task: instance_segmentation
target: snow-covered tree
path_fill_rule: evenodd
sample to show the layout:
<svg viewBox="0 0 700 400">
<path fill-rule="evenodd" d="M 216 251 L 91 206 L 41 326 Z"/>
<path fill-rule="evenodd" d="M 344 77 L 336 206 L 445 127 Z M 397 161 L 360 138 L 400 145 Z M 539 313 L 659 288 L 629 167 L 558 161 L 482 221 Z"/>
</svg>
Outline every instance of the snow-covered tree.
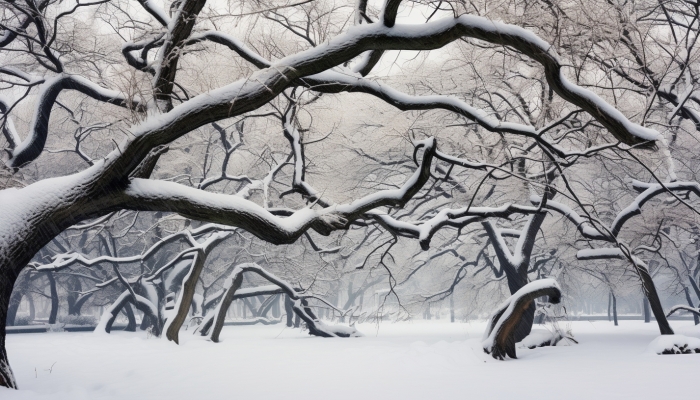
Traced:
<svg viewBox="0 0 700 400">
<path fill-rule="evenodd" d="M 73 4 L 61 1 L 7 0 L 0 16 L 0 73 L 4 85 L 0 108 L 7 167 L 32 183 L 0 192 L 0 386 L 16 387 L 5 352 L 5 320 L 13 286 L 22 271 L 45 245 L 71 226 L 121 210 L 170 213 L 228 227 L 196 244 L 198 261 L 204 259 L 202 246 L 236 227 L 272 244 L 291 244 L 311 230 L 323 235 L 358 224 L 378 224 L 395 235 L 418 239 L 424 249 L 443 226 L 460 228 L 493 217 L 508 217 L 514 214 L 540 215 L 548 204 L 550 171 L 562 180 L 561 168 L 575 164 L 578 159 L 614 147 L 649 147 L 660 138 L 658 132 L 629 121 L 624 114 L 580 83 L 558 51 L 560 44 L 546 40 L 525 28 L 466 13 L 459 3 L 448 3 L 452 10 L 431 14 L 422 23 L 396 23 L 401 0 L 386 0 L 376 11 L 362 0 L 353 11 L 330 2 L 276 2 L 240 3 L 240 14 L 232 15 L 203 0 L 182 0 L 169 3 L 169 13 L 153 1 L 100 1 Z M 339 201 L 307 182 L 308 162 L 299 105 L 340 93 L 362 93 L 366 99 L 404 111 L 434 111 L 469 124 L 469 142 L 479 144 L 506 135 L 519 141 L 505 143 L 502 148 L 525 147 L 503 164 L 502 153 L 461 154 L 438 150 L 439 137 L 420 134 L 410 138 L 416 167 L 379 190 L 353 192 Z M 190 133 L 222 121 L 237 122 L 249 115 L 277 112 L 292 152 L 292 191 L 310 202 L 307 206 L 274 208 L 224 191 L 216 193 L 176 181 L 175 174 L 156 179 L 168 148 L 181 142 Z M 510 107 L 514 113 L 502 114 L 470 104 L 468 96 L 453 96 L 447 84 L 458 76 L 441 75 L 447 85 L 429 85 L 430 90 L 400 90 L 368 75 L 381 66 L 387 52 L 395 50 L 424 52 L 445 47 L 452 50 L 471 46 L 509 60 L 508 68 L 526 76 L 533 70 L 545 99 L 557 100 L 534 120 L 516 115 L 522 107 L 543 106 L 538 99 Z M 453 166 L 468 171 L 486 171 L 488 176 L 504 173 L 533 181 L 542 198 L 536 205 L 448 205 L 430 213 L 399 217 L 393 212 L 432 187 L 427 182 L 446 181 Z M 75 152 L 83 162 L 63 171 L 34 168 L 60 133 L 54 122 L 58 114 L 75 121 Z M 215 50 L 241 58 L 221 68 L 189 61 Z M 80 95 L 79 107 L 64 105 L 62 100 L 71 93 Z M 299 39 L 274 41 L 275 27 Z M 166 327 L 175 339 L 182 319 Z M 255 34 L 237 37 L 246 28 Z M 518 168 L 533 174 L 524 178 Z M 192 298 L 193 286 L 184 291 Z M 137 294 L 127 294 L 138 304 Z"/>
</svg>

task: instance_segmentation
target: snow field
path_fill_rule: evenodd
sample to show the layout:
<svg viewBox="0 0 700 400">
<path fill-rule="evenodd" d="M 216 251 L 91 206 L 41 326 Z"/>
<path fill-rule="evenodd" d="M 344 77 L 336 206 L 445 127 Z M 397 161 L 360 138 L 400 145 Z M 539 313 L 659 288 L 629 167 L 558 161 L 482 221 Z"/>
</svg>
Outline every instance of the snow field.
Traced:
<svg viewBox="0 0 700 400">
<path fill-rule="evenodd" d="M 606 321 L 579 321 L 569 324 L 580 345 L 549 347 L 533 349 L 518 348 L 518 360 L 496 361 L 482 351 L 480 342 L 486 323 L 421 322 L 364 324 L 357 328 L 367 336 L 360 338 L 319 338 L 281 325 L 263 326 L 226 326 L 222 332 L 222 343 L 214 344 L 183 330 L 180 346 L 139 333 L 115 332 L 111 334 L 75 333 L 17 334 L 8 336 L 9 356 L 21 391 L 0 389 L 2 399 L 285 399 L 440 399 L 461 398 L 484 399 L 638 399 L 656 398 L 697 399 L 696 378 L 700 355 L 656 355 L 646 350 L 658 335 L 657 325 L 640 321 L 621 321 L 619 328 Z M 678 334 L 700 338 L 700 327 L 693 326 L 692 321 L 673 321 L 672 325 Z"/>
</svg>

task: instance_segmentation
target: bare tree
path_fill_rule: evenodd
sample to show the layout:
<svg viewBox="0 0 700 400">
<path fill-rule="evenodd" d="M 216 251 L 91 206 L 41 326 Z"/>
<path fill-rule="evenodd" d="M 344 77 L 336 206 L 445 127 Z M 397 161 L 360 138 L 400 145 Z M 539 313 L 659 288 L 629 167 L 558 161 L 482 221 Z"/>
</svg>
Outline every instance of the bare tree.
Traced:
<svg viewBox="0 0 700 400">
<path fill-rule="evenodd" d="M 56 177 L 39 176 L 30 186 L 0 191 L 0 338 L 0 386 L 16 387 L 5 352 L 5 321 L 13 284 L 35 254 L 61 232 L 80 222 L 123 210 L 176 213 L 189 218 L 239 228 L 273 244 L 292 243 L 310 229 L 325 236 L 356 221 L 373 220 L 399 235 L 417 238 L 425 248 L 440 226 L 462 226 L 494 216 L 507 216 L 514 213 L 537 214 L 546 206 L 522 206 L 446 208 L 419 224 L 404 223 L 378 210 L 384 207 L 399 208 L 416 196 L 431 178 L 434 159 L 475 170 L 503 169 L 488 162 L 476 162 L 439 152 L 434 137 L 414 141 L 417 168 L 399 188 L 376 191 L 344 204 L 334 204 L 304 184 L 305 164 L 300 130 L 293 125 L 297 88 L 319 93 L 360 92 L 402 110 L 444 110 L 477 124 L 483 131 L 524 137 L 554 161 L 566 164 L 600 150 L 599 146 L 565 149 L 557 142 L 558 127 L 572 115 L 583 112 L 619 141 L 600 146 L 649 146 L 660 137 L 656 131 L 637 125 L 590 90 L 573 83 L 565 76 L 565 65 L 552 44 L 523 28 L 467 14 L 455 7 L 456 15 L 416 25 L 396 24 L 400 0 L 387 0 L 375 17 L 362 1 L 357 12 L 348 12 L 337 21 L 357 20 L 357 24 L 348 28 L 342 22 L 332 30 L 307 32 L 290 52 L 268 41 L 265 57 L 231 35 L 218 30 L 216 20 L 199 20 L 205 0 L 174 1 L 171 16 L 149 1 L 139 1 L 140 8 L 124 1 L 80 3 L 64 11 L 59 1 L 8 1 L 2 16 L 2 76 L 10 86 L 7 93 L 18 94 L 17 99 L 0 101 L 8 167 L 22 172 L 45 153 L 54 109 L 60 107 L 63 92 L 74 91 L 95 103 L 117 107 L 114 118 L 99 125 L 86 125 L 82 131 L 110 125 L 108 140 L 112 148 L 97 148 L 93 157 L 85 156 L 87 167 L 71 175 Z M 172 181 L 150 179 L 165 148 L 202 126 L 271 107 L 279 96 L 295 100 L 284 113 L 285 132 L 294 150 L 294 190 L 313 202 L 301 209 L 270 209 L 234 195 L 208 192 Z M 505 48 L 540 66 L 547 86 L 570 108 L 541 127 L 499 119 L 456 98 L 444 95 L 410 95 L 366 77 L 389 50 L 425 51 L 437 49 L 464 38 Z M 193 95 L 181 73 L 187 53 L 212 44 L 224 45 L 253 66 L 240 71 L 235 81 Z M 89 7 L 105 14 L 114 11 L 113 22 L 117 23 L 114 44 L 122 40 L 122 31 L 130 37 L 94 61 L 63 33 L 79 27 L 74 17 Z M 264 15 L 295 30 L 296 22 L 283 17 L 283 13 L 308 12 L 310 5 L 266 7 L 246 4 L 242 14 Z M 14 124 L 13 113 L 23 106 L 29 92 L 37 94 L 31 122 Z M 131 77 L 125 91 L 99 67 L 118 63 L 122 55 L 131 70 L 121 69 L 112 76 Z M 173 341 L 184 320 L 179 312 L 164 329 Z M 189 307 L 195 282 L 186 279 L 181 307 Z M 151 17 L 151 25 L 139 24 L 131 31 L 131 22 L 144 15 Z M 198 249 L 197 262 L 205 258 Z"/>
</svg>

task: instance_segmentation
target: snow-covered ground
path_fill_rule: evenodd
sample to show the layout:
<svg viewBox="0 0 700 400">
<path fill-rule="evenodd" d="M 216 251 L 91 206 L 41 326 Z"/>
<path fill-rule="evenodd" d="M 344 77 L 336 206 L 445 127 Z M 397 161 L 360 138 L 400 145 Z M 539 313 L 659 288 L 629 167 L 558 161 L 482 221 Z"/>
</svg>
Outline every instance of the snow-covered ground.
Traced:
<svg viewBox="0 0 700 400">
<path fill-rule="evenodd" d="M 310 337 L 303 332 L 278 325 L 224 327 L 221 344 L 214 344 L 183 332 L 180 346 L 139 333 L 116 332 L 112 334 L 74 333 L 19 334 L 8 336 L 8 352 L 21 391 L 0 389 L 1 399 L 230 399 L 442 399 L 460 398 L 489 399 L 649 399 L 654 398 L 697 399 L 697 377 L 700 355 L 658 355 L 647 352 L 647 347 L 658 335 L 656 324 L 624 320 L 618 328 L 606 321 L 587 322 L 579 321 L 570 324 L 579 345 L 538 348 L 533 350 L 518 348 L 518 360 L 497 361 L 484 354 L 480 346 L 484 323 L 421 322 L 357 326 L 366 336 L 361 338 L 329 339 Z M 677 333 L 700 338 L 700 327 L 693 326 L 692 321 L 675 321 L 671 323 Z"/>
</svg>

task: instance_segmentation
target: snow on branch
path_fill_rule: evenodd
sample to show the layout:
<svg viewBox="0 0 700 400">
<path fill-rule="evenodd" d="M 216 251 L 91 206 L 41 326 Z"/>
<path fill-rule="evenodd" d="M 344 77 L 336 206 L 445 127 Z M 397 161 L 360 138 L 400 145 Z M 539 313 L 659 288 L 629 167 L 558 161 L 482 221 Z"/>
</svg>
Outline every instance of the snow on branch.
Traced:
<svg viewBox="0 0 700 400">
<path fill-rule="evenodd" d="M 260 238 L 275 244 L 293 243 L 304 231 L 310 228 L 326 235 L 333 230 L 343 228 L 348 222 L 343 216 L 332 209 L 316 210 L 305 208 L 297 211 L 288 217 L 279 217 L 253 202 L 237 196 L 207 192 L 172 182 L 137 179 L 133 179 L 124 193 L 125 199 L 124 208 L 142 211 L 162 211 L 175 212 L 188 218 L 212 222 L 242 228 Z"/>
<path fill-rule="evenodd" d="M 585 110 L 621 141 L 631 145 L 658 139 L 658 132 L 632 123 L 617 110 L 590 91 L 570 83 L 563 75 L 561 61 L 549 44 L 530 31 L 516 26 L 495 22 L 485 18 L 468 15 L 463 15 L 457 18 L 448 18 L 423 24 L 397 24 L 390 28 L 380 23 L 355 25 L 326 43 L 284 58 L 246 78 L 195 97 L 175 107 L 165 114 L 153 116 L 131 130 L 135 137 L 107 157 L 108 166 L 127 174 L 135 168 L 154 146 L 167 144 L 202 125 L 238 115 L 257 109 L 271 100 L 285 89 L 296 84 L 300 78 L 317 74 L 344 63 L 368 50 L 427 50 L 436 49 L 460 38 L 469 37 L 511 47 L 542 64 L 549 84 L 564 99 Z M 43 149 L 46 133 L 32 132 L 30 137 L 37 138 L 21 158 L 14 157 L 13 166 L 34 160 Z"/>
<path fill-rule="evenodd" d="M 667 312 L 666 316 L 669 317 L 673 314 L 679 311 L 686 311 L 698 316 L 700 316 L 700 308 L 694 308 L 689 306 L 683 305 L 677 305 L 673 307 Z"/>
<path fill-rule="evenodd" d="M 499 207 L 465 207 L 457 209 L 442 209 L 434 216 L 427 220 L 411 222 L 397 220 L 387 214 L 377 212 L 369 214 L 385 227 L 396 234 L 419 239 L 421 247 L 425 250 L 429 248 L 431 239 L 438 230 L 445 226 L 449 226 L 457 228 L 462 228 L 472 223 L 480 222 L 489 217 L 507 218 L 509 216 L 516 213 L 523 214 L 531 214 L 539 211 L 538 207 L 523 206 L 515 204 L 506 204 Z"/>
<path fill-rule="evenodd" d="M 503 360 L 506 356 L 516 359 L 516 352 L 514 334 L 520 320 L 532 301 L 540 296 L 549 296 L 548 302 L 558 304 L 561 298 L 561 290 L 555 279 L 541 279 L 529 283 L 523 287 L 501 304 L 489 319 L 487 327 L 482 342 L 482 347 L 487 354 L 491 354 L 493 358 Z"/>
<path fill-rule="evenodd" d="M 161 25 L 166 26 L 170 23 L 170 19 L 166 12 L 159 6 L 155 4 L 153 0 L 137 0 L 146 11 L 158 21 Z"/>
<path fill-rule="evenodd" d="M 561 61 L 551 45 L 526 29 L 512 25 L 495 22 L 488 19 L 471 15 L 463 15 L 457 18 L 448 18 L 423 24 L 399 24 L 391 28 L 378 24 L 357 25 L 323 45 L 287 57 L 274 63 L 273 66 L 289 66 L 300 72 L 301 77 L 323 72 L 320 68 L 327 69 L 330 65 L 317 65 L 321 60 L 346 59 L 346 54 L 369 50 L 428 50 L 441 47 L 459 38 L 470 37 L 501 45 L 512 47 L 543 65 L 548 83 L 561 97 L 583 109 L 597 120 L 622 142 L 632 145 L 658 139 L 658 132 L 632 123 L 617 110 L 592 92 L 569 82 L 563 74 Z"/>
<path fill-rule="evenodd" d="M 142 211 L 162 211 L 175 212 L 187 217 L 242 228 L 262 239 L 275 244 L 292 243 L 302 234 L 310 228 L 326 236 L 333 230 L 345 228 L 349 222 L 378 207 L 390 206 L 394 207 L 401 206 L 411 199 L 424 185 L 430 177 L 430 169 L 436 145 L 434 139 L 428 139 L 416 144 L 424 149 L 422 160 L 413 175 L 398 189 L 383 190 L 358 199 L 350 204 L 333 205 L 319 210 L 306 208 L 293 212 L 289 217 L 279 217 L 253 202 L 237 196 L 206 192 L 173 182 L 140 179 L 134 178 L 122 194 L 122 207 Z"/>
<path fill-rule="evenodd" d="M 8 162 L 8 166 L 15 168 L 23 165 L 36 159 L 42 152 L 47 139 L 49 124 L 49 120 L 54 103 L 61 92 L 68 89 L 75 90 L 96 100 L 123 107 L 137 107 L 141 104 L 139 100 L 128 99 L 122 94 L 116 91 L 106 89 L 80 76 L 65 74 L 61 74 L 55 77 L 47 79 L 43 85 L 39 94 L 34 115 L 29 131 L 29 136 L 11 150 L 11 156 Z"/>
<path fill-rule="evenodd" d="M 594 227 L 588 219 L 582 217 L 571 208 L 561 203 L 551 200 L 547 201 L 545 208 L 558 212 L 575 224 L 580 233 L 587 239 L 600 240 L 614 243 L 617 237 L 626 223 L 633 217 L 641 214 L 641 209 L 643 205 L 657 196 L 664 193 L 680 191 L 691 191 L 700 197 L 700 184 L 696 182 L 673 182 L 661 184 L 659 183 L 654 184 L 634 181 L 633 188 L 641 193 L 626 207 L 618 213 L 616 217 L 609 227 L 604 227 L 598 228 Z M 537 204 L 540 200 L 540 196 L 532 196 L 530 201 Z M 596 220 L 595 223 L 601 223 Z"/>
<path fill-rule="evenodd" d="M 224 323 L 224 319 L 230 305 L 240 288 L 243 278 L 243 273 L 252 272 L 267 280 L 280 289 L 290 298 L 294 300 L 293 307 L 294 312 L 306 323 L 310 334 L 323 337 L 341 337 L 362 336 L 352 327 L 328 325 L 319 320 L 311 311 L 306 302 L 307 298 L 316 298 L 335 308 L 328 303 L 312 295 L 301 295 L 288 283 L 254 263 L 245 263 L 235 267 L 224 283 L 221 298 L 215 309 L 206 316 L 202 323 L 201 333 L 208 336 L 214 342 L 218 342 L 220 333 Z"/>
<path fill-rule="evenodd" d="M 255 66 L 262 69 L 270 66 L 270 62 L 248 47 L 242 42 L 233 36 L 217 31 L 207 31 L 207 32 L 192 34 L 185 43 L 185 45 L 192 45 L 204 41 L 208 41 L 222 45 L 227 47 L 231 50 L 235 52 L 241 57 Z"/>
</svg>

